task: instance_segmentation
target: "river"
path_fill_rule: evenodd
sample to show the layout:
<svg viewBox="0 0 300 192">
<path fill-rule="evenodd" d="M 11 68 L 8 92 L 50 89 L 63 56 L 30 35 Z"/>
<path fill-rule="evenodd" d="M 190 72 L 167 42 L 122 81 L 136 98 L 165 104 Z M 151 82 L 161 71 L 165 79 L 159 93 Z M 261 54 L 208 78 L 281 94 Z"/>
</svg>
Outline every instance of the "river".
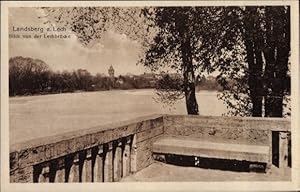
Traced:
<svg viewBox="0 0 300 192">
<path fill-rule="evenodd" d="M 113 122 L 131 119 L 140 116 L 155 114 L 186 114 L 185 102 L 183 98 L 171 107 L 157 102 L 152 98 L 156 97 L 154 90 L 149 89 L 147 90 L 117 90 L 94 92 L 86 92 L 58 94 L 38 96 L 15 97 L 9 99 L 10 137 L 10 144 L 17 143 L 36 138 L 58 134 L 75 130 L 89 128 L 94 126 L 108 124 Z M 206 115 L 219 116 L 226 112 L 226 106 L 217 97 L 217 92 L 213 91 L 199 91 L 196 96 L 199 105 L 200 115 Z"/>
</svg>

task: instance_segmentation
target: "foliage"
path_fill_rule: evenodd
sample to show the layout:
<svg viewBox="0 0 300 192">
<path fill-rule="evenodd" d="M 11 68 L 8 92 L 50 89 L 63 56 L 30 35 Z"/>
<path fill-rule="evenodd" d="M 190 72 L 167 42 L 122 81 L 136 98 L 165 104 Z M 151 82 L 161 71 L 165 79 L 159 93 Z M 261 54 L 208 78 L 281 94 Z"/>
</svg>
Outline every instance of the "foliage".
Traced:
<svg viewBox="0 0 300 192">
<path fill-rule="evenodd" d="M 141 63 L 154 71 L 165 70 L 182 74 L 183 83 L 177 85 L 175 91 L 162 83 L 170 83 L 167 79 L 160 81 L 157 91 L 164 101 L 169 95 L 172 102 L 181 92 L 185 96 L 188 114 L 199 114 L 198 104 L 195 97 L 196 77 L 200 76 L 205 72 L 210 73 L 214 71 L 218 71 L 217 81 L 225 91 L 218 96 L 228 105 L 230 115 L 251 116 L 272 116 L 281 117 L 283 113 L 283 101 L 289 91 L 289 78 L 288 71 L 290 47 L 290 7 L 278 6 L 268 7 L 247 6 L 249 7 L 147 7 L 143 8 L 137 7 L 84 7 L 62 8 L 44 8 L 48 18 L 59 24 L 67 26 L 73 31 L 84 45 L 89 46 L 100 40 L 106 31 L 111 30 L 124 34 L 141 45 Z"/>
<path fill-rule="evenodd" d="M 203 74 L 202 77 L 198 76 L 196 82 L 196 91 L 207 90 L 217 91 L 221 92 L 223 91 L 223 87 L 219 84 L 216 78 L 212 76 L 205 77 Z"/>
<path fill-rule="evenodd" d="M 229 108 L 229 115 L 250 116 L 270 116 L 281 117 L 283 115 L 284 97 L 288 94 L 289 86 L 288 64 L 290 48 L 290 32 L 289 7 L 277 6 L 279 7 L 253 7 L 189 7 L 155 8 L 155 16 L 154 22 L 160 29 L 155 38 L 155 42 L 147 53 L 145 61 L 145 66 L 165 67 L 169 67 L 178 71 L 182 71 L 184 77 L 188 72 L 184 70 L 190 61 L 194 69 L 190 71 L 191 78 L 183 83 L 183 86 L 195 82 L 195 77 L 205 71 L 209 73 L 215 70 L 220 72 L 217 78 L 224 91 L 219 96 Z M 182 51 L 187 47 L 191 48 L 190 55 L 184 55 Z M 183 44 L 183 40 L 188 37 L 189 46 Z M 187 36 L 180 36 L 180 32 L 182 33 L 187 32 Z"/>
<path fill-rule="evenodd" d="M 183 80 L 179 75 L 179 77 L 174 75 L 172 76 L 168 75 L 170 74 L 163 74 L 161 78 L 157 81 L 156 86 L 156 93 L 158 97 L 156 98 L 155 99 L 155 100 L 163 103 L 167 105 L 167 106 L 171 106 L 175 104 L 176 102 L 177 101 L 183 98 L 184 98 L 183 89 L 182 91 L 183 84 Z"/>
<path fill-rule="evenodd" d="M 220 46 L 217 56 L 228 55 L 224 63 L 220 58 L 217 68 L 221 73 L 218 77 L 219 81 L 230 92 L 224 92 L 220 97 L 227 103 L 231 110 L 230 113 L 234 115 L 268 116 L 283 117 L 283 100 L 290 90 L 288 66 L 290 47 L 290 34 L 289 7 L 277 6 L 279 7 L 227 7 L 223 12 L 222 23 L 224 34 L 224 38 L 221 39 L 224 45 Z M 235 82 L 228 86 L 228 79 Z M 235 46 L 227 46 L 231 44 Z M 227 54 L 219 54 L 223 52 Z"/>
<path fill-rule="evenodd" d="M 113 31 L 120 34 L 124 34 L 132 40 L 138 42 L 137 44 L 140 44 L 141 54 L 144 54 L 143 50 L 147 49 L 148 45 L 152 40 L 152 37 L 155 32 L 152 21 L 147 19 L 143 16 L 141 7 L 59 7 L 61 8 L 53 7 L 44 7 L 41 9 L 45 12 L 45 16 L 39 18 L 46 20 L 44 22 L 52 25 L 65 26 L 75 34 L 80 42 L 85 46 L 92 46 L 102 41 L 104 34 L 109 31 Z M 151 11 L 151 8 L 148 9 Z"/>
<path fill-rule="evenodd" d="M 156 70 L 160 68 L 168 68 L 182 74 L 183 82 L 177 91 L 184 92 L 188 114 L 198 114 L 199 112 L 198 106 L 195 95 L 196 77 L 201 75 L 204 71 L 209 73 L 213 71 L 215 61 L 211 58 L 215 58 L 216 48 L 219 42 L 215 35 L 217 35 L 217 29 L 213 27 L 218 25 L 219 15 L 220 8 L 216 7 L 153 7 L 154 12 L 149 13 L 147 7 L 144 11 L 146 17 L 153 21 L 154 25 L 158 27 L 158 31 L 154 37 L 154 41 L 151 45 L 142 61 L 144 65 Z M 158 89 L 161 92 L 165 91 L 168 93 L 170 90 Z M 162 93 L 159 95 L 167 95 Z"/>
<path fill-rule="evenodd" d="M 31 95 L 44 94 L 68 92 L 81 91 L 97 91 L 115 89 L 137 89 L 154 88 L 156 80 L 154 76 L 146 77 L 143 73 L 142 75 L 128 76 L 126 75 L 113 78 L 113 79 L 105 75 L 97 74 L 92 76 L 86 69 L 80 69 L 70 72 L 66 71 L 60 72 L 53 72 L 46 63 L 38 59 L 26 58 L 18 56 L 20 57 L 14 57 L 9 60 L 9 96 L 24 95 Z"/>
<path fill-rule="evenodd" d="M 44 62 L 40 60 L 36 59 L 27 58 L 19 57 L 14 57 L 16 58 L 11 58 L 9 61 L 9 88 L 10 86 L 9 93 L 10 95 L 23 94 L 27 94 L 30 89 L 30 92 L 35 93 L 39 92 L 44 89 L 47 88 L 48 84 L 48 80 L 50 76 L 50 71 L 48 65 Z"/>
</svg>

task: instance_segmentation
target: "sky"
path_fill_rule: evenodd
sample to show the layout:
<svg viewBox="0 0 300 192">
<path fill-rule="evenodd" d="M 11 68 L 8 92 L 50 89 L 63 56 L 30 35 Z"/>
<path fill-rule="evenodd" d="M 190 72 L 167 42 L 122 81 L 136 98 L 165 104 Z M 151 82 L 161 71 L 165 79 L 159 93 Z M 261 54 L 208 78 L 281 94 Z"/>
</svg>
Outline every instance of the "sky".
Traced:
<svg viewBox="0 0 300 192">
<path fill-rule="evenodd" d="M 67 39 L 58 39 L 32 38 L 28 39 L 24 38 L 9 38 L 9 57 L 19 56 L 30 57 L 36 59 L 40 59 L 47 63 L 53 71 L 61 71 L 66 70 L 71 71 L 81 68 L 86 69 L 93 74 L 99 73 L 103 73 L 107 74 L 108 69 L 111 64 L 115 70 L 115 75 L 125 74 L 129 73 L 134 74 L 141 74 L 149 71 L 141 65 L 136 65 L 138 58 L 139 46 L 133 41 L 123 34 L 119 34 L 113 31 L 109 31 L 105 33 L 101 42 L 91 47 L 85 47 L 79 42 L 75 34 L 68 31 L 66 32 L 61 32 L 61 34 L 71 35 L 71 37 Z M 22 32 L 15 30 L 21 27 L 37 27 L 44 28 L 49 27 L 38 16 L 44 15 L 42 9 L 30 8 L 9 8 L 9 34 L 17 34 L 21 35 L 26 34 L 42 34 L 38 32 Z"/>
</svg>

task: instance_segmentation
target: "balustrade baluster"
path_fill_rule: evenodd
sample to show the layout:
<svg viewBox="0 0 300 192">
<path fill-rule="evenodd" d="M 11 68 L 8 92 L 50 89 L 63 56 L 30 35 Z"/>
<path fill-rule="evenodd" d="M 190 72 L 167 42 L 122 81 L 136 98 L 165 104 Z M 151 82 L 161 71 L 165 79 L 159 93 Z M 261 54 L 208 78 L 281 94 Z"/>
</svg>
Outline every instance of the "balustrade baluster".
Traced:
<svg viewBox="0 0 300 192">
<path fill-rule="evenodd" d="M 125 176 L 129 175 L 130 171 L 130 151 L 131 137 L 126 137 L 124 142 L 124 146 L 122 162 L 122 177 L 126 177 Z"/>
<path fill-rule="evenodd" d="M 82 172 L 81 179 L 82 177 L 81 181 L 84 182 L 92 182 L 92 151 L 91 149 L 87 149 L 86 151 L 82 153 Z"/>
<path fill-rule="evenodd" d="M 79 182 L 79 155 L 80 154 L 76 153 L 73 158 L 73 163 L 71 164 L 69 173 L 68 182 Z"/>
<path fill-rule="evenodd" d="M 104 174 L 103 167 L 104 169 L 103 164 L 104 164 L 103 159 L 104 154 L 103 150 L 103 146 L 102 145 L 98 147 L 96 152 L 95 155 L 94 165 L 93 174 L 94 172 L 93 177 L 94 178 L 93 181 L 96 182 L 103 182 L 103 172 Z"/>
<path fill-rule="evenodd" d="M 120 141 L 115 141 L 114 148 L 113 165 L 113 181 L 119 181 L 121 177 L 122 167 L 122 142 Z"/>
<path fill-rule="evenodd" d="M 136 139 L 136 135 L 132 135 L 131 141 L 130 156 L 130 172 L 132 173 L 136 172 L 137 167 L 136 164 L 137 152 Z"/>
<path fill-rule="evenodd" d="M 42 165 L 40 174 L 39 175 L 38 179 L 38 183 L 46 183 L 50 182 L 49 175 L 50 177 L 50 163 L 46 163 Z"/>
<path fill-rule="evenodd" d="M 64 158 L 59 158 L 55 163 L 55 177 L 54 182 L 65 182 L 65 162 Z"/>
<path fill-rule="evenodd" d="M 104 145 L 104 151 L 105 155 L 104 162 L 104 182 L 111 182 L 113 181 L 112 177 L 113 169 L 112 161 L 113 163 L 113 157 L 112 144 L 111 142 L 109 143 Z"/>
</svg>

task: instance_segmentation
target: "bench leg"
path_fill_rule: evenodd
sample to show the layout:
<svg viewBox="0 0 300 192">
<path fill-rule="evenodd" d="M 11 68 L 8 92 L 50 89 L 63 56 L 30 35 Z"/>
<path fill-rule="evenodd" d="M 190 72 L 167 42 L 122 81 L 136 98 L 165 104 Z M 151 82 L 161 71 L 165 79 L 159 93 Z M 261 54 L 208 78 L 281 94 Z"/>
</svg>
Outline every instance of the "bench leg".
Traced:
<svg viewBox="0 0 300 192">
<path fill-rule="evenodd" d="M 270 173 L 272 165 L 272 162 L 268 162 L 266 165 L 265 173 L 266 171 L 266 173 Z"/>
</svg>

